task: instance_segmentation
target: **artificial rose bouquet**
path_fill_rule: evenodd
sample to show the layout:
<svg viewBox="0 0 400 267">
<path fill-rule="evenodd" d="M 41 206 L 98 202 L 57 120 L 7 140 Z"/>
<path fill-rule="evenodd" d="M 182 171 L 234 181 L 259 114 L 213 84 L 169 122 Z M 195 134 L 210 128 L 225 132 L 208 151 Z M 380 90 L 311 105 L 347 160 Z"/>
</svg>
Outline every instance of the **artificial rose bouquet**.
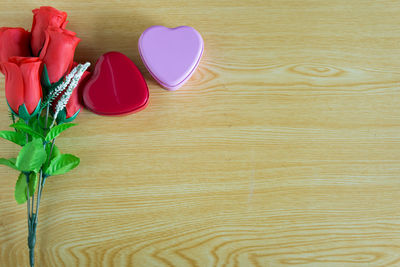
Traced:
<svg viewBox="0 0 400 267">
<path fill-rule="evenodd" d="M 34 15 L 31 33 L 21 28 L 12 28 L 6 27 L 0 28 L 0 70 L 5 76 L 5 95 L 13 122 L 10 126 L 15 131 L 0 131 L 0 137 L 10 141 L 22 147 L 17 157 L 8 159 L 0 158 L 0 164 L 8 166 L 20 172 L 15 188 L 15 198 L 18 204 L 27 203 L 28 230 L 28 243 L 30 259 L 30 266 L 34 266 L 34 249 L 36 241 L 36 233 L 41 196 L 46 180 L 51 176 L 63 174 L 77 167 L 80 161 L 78 157 L 70 154 L 61 154 L 55 143 L 55 139 L 65 130 L 75 125 L 71 123 L 79 113 L 81 108 L 78 98 L 77 88 L 80 82 L 81 77 L 89 75 L 86 71 L 90 64 L 77 64 L 73 62 L 75 49 L 80 40 L 74 32 L 65 29 L 67 14 L 51 7 L 41 7 L 32 11 Z"/>
</svg>

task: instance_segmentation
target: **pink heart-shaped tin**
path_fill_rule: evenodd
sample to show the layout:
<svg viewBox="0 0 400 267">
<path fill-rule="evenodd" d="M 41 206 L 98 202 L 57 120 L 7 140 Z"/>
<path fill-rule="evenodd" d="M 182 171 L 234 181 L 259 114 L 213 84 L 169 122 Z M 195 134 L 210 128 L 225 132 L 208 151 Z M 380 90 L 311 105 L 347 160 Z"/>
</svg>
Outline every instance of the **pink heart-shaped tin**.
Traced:
<svg viewBox="0 0 400 267">
<path fill-rule="evenodd" d="M 165 88 L 169 90 L 175 90 L 182 86 L 190 77 L 194 72 L 198 65 L 204 49 L 204 45 L 202 37 L 194 28 L 187 26 L 182 26 L 175 28 L 168 28 L 160 25 L 150 27 L 143 32 L 139 40 L 138 46 L 141 57 L 144 64 L 152 76 Z"/>
</svg>

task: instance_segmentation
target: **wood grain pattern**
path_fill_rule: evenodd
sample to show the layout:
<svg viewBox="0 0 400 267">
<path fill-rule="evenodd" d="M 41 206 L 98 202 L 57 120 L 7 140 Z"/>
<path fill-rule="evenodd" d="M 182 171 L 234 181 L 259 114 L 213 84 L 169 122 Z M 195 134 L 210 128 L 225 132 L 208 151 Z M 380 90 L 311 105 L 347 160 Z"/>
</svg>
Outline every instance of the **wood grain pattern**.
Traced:
<svg viewBox="0 0 400 267">
<path fill-rule="evenodd" d="M 68 12 L 71 30 L 75 30 L 82 39 L 77 51 L 77 60 L 94 62 L 103 52 L 115 50 L 126 54 L 142 69 L 150 89 L 150 102 L 147 110 L 125 117 L 99 117 L 85 110 L 77 120 L 79 127 L 73 128 L 57 142 L 62 151 L 81 156 L 81 166 L 70 174 L 53 178 L 46 184 L 40 214 L 37 249 L 37 266 L 400 266 L 400 27 L 400 1 L 318 0 L 200 1 L 58 1 L 0 1 L 0 26 L 31 26 L 31 9 L 41 5 L 51 5 Z M 143 30 L 156 23 L 167 26 L 192 25 L 204 36 L 205 53 L 198 70 L 179 92 L 167 92 L 160 88 L 145 70 L 137 50 L 137 40 Z M 17 173 L 0 167 L 0 266 L 27 266 L 25 205 L 18 206 L 12 197 Z M 5 130 L 9 124 L 3 90 L 0 90 L 0 127 Z M 0 152 L 1 157 L 15 156 L 16 147 L 1 141 Z M 4 78 L 0 77 L 0 87 L 4 89 Z"/>
</svg>

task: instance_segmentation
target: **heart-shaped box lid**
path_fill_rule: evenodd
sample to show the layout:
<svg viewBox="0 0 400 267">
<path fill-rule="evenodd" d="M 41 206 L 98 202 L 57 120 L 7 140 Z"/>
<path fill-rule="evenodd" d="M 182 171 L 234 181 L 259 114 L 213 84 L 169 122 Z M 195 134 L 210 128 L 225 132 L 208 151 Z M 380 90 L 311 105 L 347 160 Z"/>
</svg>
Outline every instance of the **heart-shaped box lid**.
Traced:
<svg viewBox="0 0 400 267">
<path fill-rule="evenodd" d="M 204 49 L 204 45 L 202 37 L 194 28 L 187 26 L 182 26 L 175 28 L 169 28 L 157 25 L 146 29 L 142 34 L 139 40 L 138 46 L 141 57 L 144 64 L 152 76 L 164 87 L 169 90 L 175 90 L 182 86 L 191 76 L 199 64 Z"/>
<path fill-rule="evenodd" d="M 102 115 L 108 115 L 115 116 L 124 115 L 139 111 L 145 108 L 148 102 L 149 94 L 148 88 L 144 78 L 137 67 L 128 57 L 121 53 L 117 52 L 108 52 L 101 56 L 96 63 L 94 71 L 92 75 L 83 88 L 83 98 L 85 106 L 95 113 Z"/>
</svg>

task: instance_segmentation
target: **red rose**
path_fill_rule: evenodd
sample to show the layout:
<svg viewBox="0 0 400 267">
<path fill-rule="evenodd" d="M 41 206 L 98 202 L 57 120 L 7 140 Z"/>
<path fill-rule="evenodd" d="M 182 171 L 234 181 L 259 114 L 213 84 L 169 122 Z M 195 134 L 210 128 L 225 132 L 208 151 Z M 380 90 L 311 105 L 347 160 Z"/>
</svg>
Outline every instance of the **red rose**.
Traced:
<svg viewBox="0 0 400 267">
<path fill-rule="evenodd" d="M 31 32 L 32 33 L 31 44 L 32 52 L 34 56 L 38 56 L 40 51 L 44 45 L 46 37 L 45 34 L 45 30 L 49 27 L 65 28 L 67 23 L 66 19 L 67 17 L 67 13 L 58 10 L 52 7 L 47 6 L 43 6 L 38 9 L 35 9 L 32 11 L 34 15 Z"/>
<path fill-rule="evenodd" d="M 54 27 L 49 27 L 45 32 L 46 36 L 46 40 L 42 50 L 39 57 L 41 58 L 46 65 L 49 77 L 51 83 L 57 82 L 62 77 L 70 72 L 76 47 L 80 40 L 74 32 Z"/>
<path fill-rule="evenodd" d="M 29 41 L 30 43 L 30 33 L 22 28 L 18 28 L 2 27 L 0 30 L 0 62 L 4 62 L 8 61 L 9 57 L 14 56 L 28 57 L 31 55 Z"/>
<path fill-rule="evenodd" d="M 12 57 L 6 62 L 2 62 L 0 65 L 2 71 L 6 77 L 5 95 L 9 106 L 13 112 L 25 120 L 26 120 L 35 115 L 39 108 L 42 96 L 42 90 L 40 82 L 41 68 L 42 62 L 39 58 L 29 57 Z"/>
</svg>

